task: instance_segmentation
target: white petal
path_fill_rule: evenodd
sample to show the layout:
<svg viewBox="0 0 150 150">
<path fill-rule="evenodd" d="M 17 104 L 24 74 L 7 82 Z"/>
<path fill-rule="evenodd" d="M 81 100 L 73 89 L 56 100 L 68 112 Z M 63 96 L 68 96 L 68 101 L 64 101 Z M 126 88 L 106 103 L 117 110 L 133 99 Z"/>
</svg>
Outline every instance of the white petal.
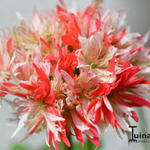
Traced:
<svg viewBox="0 0 150 150">
<path fill-rule="evenodd" d="M 86 126 L 74 113 L 72 116 L 74 124 L 75 124 L 77 128 L 83 132 L 87 131 L 88 129 L 89 131 L 89 127 Z"/>
<path fill-rule="evenodd" d="M 23 114 L 25 115 L 20 116 L 20 121 L 19 121 L 17 129 L 15 131 L 11 137 L 12 138 L 23 128 L 28 117 L 28 113 Z"/>
<path fill-rule="evenodd" d="M 103 98 L 104 102 L 107 108 L 112 112 L 113 112 L 113 109 L 110 102 L 109 101 L 106 96 L 104 97 Z"/>
<path fill-rule="evenodd" d="M 71 90 L 74 86 L 74 82 L 71 76 L 66 72 L 62 70 L 61 69 L 61 73 L 64 79 L 68 84 L 68 86 Z"/>
<path fill-rule="evenodd" d="M 57 115 L 49 114 L 47 112 L 47 118 L 52 121 L 64 121 L 65 119 L 61 117 L 55 116 Z"/>
</svg>

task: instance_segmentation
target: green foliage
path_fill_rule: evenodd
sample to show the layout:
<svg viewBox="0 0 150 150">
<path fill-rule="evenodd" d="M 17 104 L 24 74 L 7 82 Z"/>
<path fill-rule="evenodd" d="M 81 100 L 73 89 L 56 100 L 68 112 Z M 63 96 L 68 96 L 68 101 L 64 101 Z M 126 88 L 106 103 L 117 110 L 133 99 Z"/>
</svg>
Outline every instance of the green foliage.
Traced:
<svg viewBox="0 0 150 150">
<path fill-rule="evenodd" d="M 103 148 L 102 144 L 103 145 L 102 143 L 101 146 L 102 147 L 96 148 L 88 139 L 87 141 L 86 139 L 85 144 L 83 147 L 79 142 L 74 141 L 71 147 L 71 148 L 66 147 L 65 144 L 61 143 L 59 143 L 59 149 L 62 150 L 102 150 Z M 10 150 L 35 150 L 35 149 L 29 148 L 29 147 L 23 144 L 14 144 L 11 148 Z M 50 149 L 46 146 L 43 146 L 39 147 L 39 149 L 36 149 L 37 150 L 48 150 Z M 50 150 L 54 150 L 53 146 Z"/>
<path fill-rule="evenodd" d="M 102 146 L 97 148 L 95 147 L 93 143 L 92 143 L 88 140 L 87 139 L 84 146 L 82 146 L 79 142 L 75 142 L 72 149 L 70 150 L 101 150 L 104 148 Z"/>
<path fill-rule="evenodd" d="M 39 149 L 40 150 L 48 150 L 50 149 L 46 146 L 44 146 Z"/>
<path fill-rule="evenodd" d="M 29 148 L 27 148 L 29 147 L 22 144 L 17 143 L 19 144 L 14 144 L 11 148 L 11 150 L 32 150 Z"/>
</svg>

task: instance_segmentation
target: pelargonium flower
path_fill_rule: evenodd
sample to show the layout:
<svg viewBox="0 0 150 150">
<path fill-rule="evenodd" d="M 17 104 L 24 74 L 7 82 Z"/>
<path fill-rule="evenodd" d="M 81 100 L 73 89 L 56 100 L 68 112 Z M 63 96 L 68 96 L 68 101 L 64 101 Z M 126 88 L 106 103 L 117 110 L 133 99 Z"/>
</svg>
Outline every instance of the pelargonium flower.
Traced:
<svg viewBox="0 0 150 150">
<path fill-rule="evenodd" d="M 94 122 L 97 123 L 101 120 L 104 121 L 109 121 L 110 123 L 113 127 L 118 126 L 122 128 L 120 123 L 124 118 L 124 121 L 129 118 L 125 118 L 127 117 L 128 110 L 127 112 L 122 110 L 122 105 L 128 107 L 133 107 L 138 106 L 136 107 L 145 106 L 150 107 L 150 104 L 147 98 L 145 98 L 139 94 L 141 92 L 139 91 L 138 90 L 138 86 L 142 86 L 142 84 L 149 84 L 149 81 L 145 81 L 145 77 L 138 77 L 134 75 L 138 72 L 139 72 L 139 68 L 138 67 L 130 66 L 125 66 L 127 64 L 125 64 L 123 69 L 123 70 L 116 75 L 116 81 L 110 84 L 111 83 L 101 83 L 90 93 L 93 98 L 88 107 L 88 112 L 92 109 L 94 110 L 91 110 L 97 112 L 92 114 L 95 114 L 95 117 Z M 137 116 L 133 115 L 133 111 L 131 111 L 131 117 L 137 121 L 139 121 L 138 120 Z M 120 110 L 118 115 L 118 112 L 119 108 Z M 116 119 L 119 118 L 118 120 Z"/>
<path fill-rule="evenodd" d="M 32 135 L 34 133 L 44 129 L 46 127 L 48 136 L 47 143 L 50 144 L 52 143 L 55 147 L 57 150 L 57 142 L 62 140 L 62 141 L 66 142 L 68 146 L 70 145 L 68 139 L 67 141 L 66 133 L 64 128 L 65 120 L 61 115 L 61 109 L 57 103 L 56 93 L 57 92 L 52 90 L 51 85 L 49 78 L 42 69 L 33 64 L 34 68 L 36 72 L 36 76 L 29 81 L 29 83 L 20 82 L 18 85 L 12 84 L 10 87 L 9 85 L 7 90 L 13 95 L 18 96 L 22 99 L 20 99 L 16 98 L 13 104 L 17 111 L 18 111 L 16 115 L 20 118 L 20 120 L 17 128 L 13 136 L 23 127 L 25 126 L 29 129 L 26 136 Z"/>
<path fill-rule="evenodd" d="M 150 82 L 148 78 L 150 67 L 150 58 L 149 47 L 145 46 L 149 34 L 142 35 L 137 33 L 132 33 L 125 27 L 125 13 L 121 11 L 113 11 L 106 8 L 98 1 L 94 2 L 83 11 L 69 11 L 63 1 L 60 0 L 61 5 L 57 5 L 55 10 L 51 10 L 43 13 L 35 12 L 30 20 L 26 20 L 18 13 L 20 23 L 12 28 L 11 32 L 1 37 L 0 48 L 0 98 L 9 103 L 14 109 L 15 120 L 18 120 L 18 126 L 13 135 L 14 137 L 23 127 L 27 129 L 27 133 L 23 139 L 25 139 L 31 135 L 46 130 L 46 142 L 49 146 L 53 145 L 56 150 L 58 150 L 58 142 L 64 142 L 67 146 L 71 146 L 68 136 L 75 136 L 78 141 L 84 145 L 84 136 L 97 146 L 100 146 L 100 133 L 110 125 L 118 131 L 129 132 L 130 117 L 138 123 L 139 119 L 133 107 L 150 107 Z M 11 99 L 6 98 L 7 95 L 12 95 Z"/>
</svg>

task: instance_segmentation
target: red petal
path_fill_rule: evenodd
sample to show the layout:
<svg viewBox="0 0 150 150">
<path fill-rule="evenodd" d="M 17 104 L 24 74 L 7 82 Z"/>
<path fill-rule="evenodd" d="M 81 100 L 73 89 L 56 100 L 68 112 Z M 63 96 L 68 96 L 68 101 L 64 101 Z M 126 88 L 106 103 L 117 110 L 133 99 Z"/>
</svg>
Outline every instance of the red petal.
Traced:
<svg viewBox="0 0 150 150">
<path fill-rule="evenodd" d="M 97 31 L 98 33 L 99 28 L 100 30 L 101 24 L 101 23 L 99 19 L 96 19 L 95 24 L 95 29 L 94 27 L 93 31 L 90 32 L 89 35 L 90 36 L 94 35 Z"/>
<path fill-rule="evenodd" d="M 95 104 L 96 106 L 96 104 L 98 100 L 99 99 L 96 99 L 92 100 L 88 106 L 87 111 L 88 114 L 89 112 L 94 106 Z"/>
<path fill-rule="evenodd" d="M 42 81 L 47 81 L 45 82 L 50 83 L 45 73 L 41 68 L 37 67 L 38 66 L 33 63 L 33 65 L 35 69 L 38 76 L 38 79 Z"/>
<path fill-rule="evenodd" d="M 112 126 L 113 127 L 117 126 L 116 125 L 116 118 L 113 112 L 110 112 L 106 107 L 105 105 L 103 108 L 104 113 L 106 116 L 106 117 Z"/>
<path fill-rule="evenodd" d="M 55 150 L 59 150 L 58 141 L 54 140 L 54 143 L 53 141 L 54 148 Z"/>
<path fill-rule="evenodd" d="M 97 18 L 95 22 L 97 30 L 98 31 L 100 29 L 101 25 L 101 21 L 98 19 Z"/>
<path fill-rule="evenodd" d="M 8 53 L 12 52 L 12 43 L 13 39 L 11 38 L 9 38 L 6 45 L 7 45 L 7 51 Z"/>
<path fill-rule="evenodd" d="M 62 41 L 68 45 L 70 45 L 74 47 L 74 49 L 80 48 L 78 47 L 78 43 L 77 43 L 75 38 L 70 34 L 66 34 L 62 36 Z"/>
<path fill-rule="evenodd" d="M 67 136 L 62 133 L 60 133 L 61 140 L 69 147 L 71 146 L 71 145 L 67 137 L 65 137 Z"/>
<path fill-rule="evenodd" d="M 97 124 L 98 124 L 101 118 L 101 108 L 100 107 L 98 108 L 97 109 L 94 115 L 95 115 L 94 123 Z"/>
<path fill-rule="evenodd" d="M 150 81 L 145 80 L 141 83 L 144 84 L 150 84 Z"/>
<path fill-rule="evenodd" d="M 71 25 L 70 28 L 73 29 L 75 30 L 72 30 L 72 31 L 75 36 L 79 36 L 77 35 L 81 33 L 81 32 L 78 24 L 74 14 L 72 12 L 71 16 L 71 20 L 69 21 L 71 21 Z"/>
<path fill-rule="evenodd" d="M 131 116 L 137 123 L 139 120 L 139 119 L 135 111 L 131 111 L 132 116 Z"/>
<path fill-rule="evenodd" d="M 71 123 L 72 121 L 72 126 L 76 136 L 77 140 L 83 145 L 84 145 L 84 139 L 82 135 L 82 132 L 77 128 L 76 127 L 72 119 Z"/>
<path fill-rule="evenodd" d="M 99 147 L 100 146 L 100 142 L 98 137 L 96 137 L 90 138 L 88 135 L 87 137 L 95 146 Z"/>
<path fill-rule="evenodd" d="M 146 101 L 145 99 L 140 96 L 136 96 L 134 95 L 121 93 L 120 95 L 121 97 L 130 101 L 141 106 L 145 106 L 150 107 L 150 102 Z"/>
<path fill-rule="evenodd" d="M 130 50 L 131 55 L 132 54 L 136 52 L 141 51 L 143 49 L 140 47 L 138 48 L 137 48 Z"/>
<path fill-rule="evenodd" d="M 132 103 L 133 102 L 128 103 L 130 102 L 125 102 L 125 101 L 121 99 L 121 96 L 120 98 L 118 94 L 117 97 L 116 95 L 114 99 L 117 100 L 118 103 L 125 106 L 130 107 L 142 107 L 140 105 Z"/>
<path fill-rule="evenodd" d="M 18 84 L 25 89 L 30 90 L 28 91 L 32 91 L 36 88 L 34 86 L 23 83 Z"/>
<path fill-rule="evenodd" d="M 14 84 L 9 82 L 6 82 L 2 84 L 6 86 L 9 87 L 18 87 Z"/>
<path fill-rule="evenodd" d="M 62 47 L 61 49 L 60 45 L 57 45 L 58 50 L 60 58 L 63 58 L 64 55 L 63 54 Z"/>
<path fill-rule="evenodd" d="M 31 135 L 32 134 L 37 130 L 43 120 L 43 119 L 44 118 L 40 119 L 38 123 L 34 126 L 35 127 L 31 129 L 31 130 L 27 133 Z"/>
<path fill-rule="evenodd" d="M 109 110 L 109 111 L 113 112 L 113 109 L 107 97 L 105 96 L 104 95 L 103 100 L 105 105 Z"/>
<path fill-rule="evenodd" d="M 143 82 L 145 78 L 146 77 L 139 77 L 141 78 L 135 77 L 131 77 L 126 83 L 124 86 L 124 89 L 126 87 L 130 87 L 137 84 L 145 84 Z"/>
<path fill-rule="evenodd" d="M 122 29 L 120 33 L 116 35 L 114 43 L 115 42 L 117 42 L 121 40 L 126 34 L 126 29 Z"/>
<path fill-rule="evenodd" d="M 49 133 L 47 133 L 48 135 L 48 144 L 51 145 L 52 140 L 54 136 L 52 132 L 50 130 L 46 131 Z"/>
<path fill-rule="evenodd" d="M 107 70 L 111 72 L 114 72 L 115 70 L 115 64 L 116 56 L 114 55 L 112 59 L 111 59 Z"/>
<path fill-rule="evenodd" d="M 106 46 L 111 46 L 111 44 L 113 40 L 113 35 L 111 34 L 107 35 L 105 32 L 104 37 L 104 42 Z"/>
<path fill-rule="evenodd" d="M 47 106 L 47 111 L 52 114 L 56 116 L 60 117 L 60 115 L 57 110 L 53 107 L 49 106 L 48 108 Z"/>
<path fill-rule="evenodd" d="M 102 83 L 98 85 L 98 87 L 91 92 L 91 96 L 101 96 L 105 94 L 106 92 L 110 93 L 108 92 L 110 88 L 110 85 L 106 83 Z"/>
<path fill-rule="evenodd" d="M 54 100 L 55 102 L 56 96 L 56 92 L 52 91 L 51 91 L 49 95 L 48 94 L 48 98 L 47 96 L 45 100 L 44 100 L 46 104 L 53 104 Z"/>
</svg>

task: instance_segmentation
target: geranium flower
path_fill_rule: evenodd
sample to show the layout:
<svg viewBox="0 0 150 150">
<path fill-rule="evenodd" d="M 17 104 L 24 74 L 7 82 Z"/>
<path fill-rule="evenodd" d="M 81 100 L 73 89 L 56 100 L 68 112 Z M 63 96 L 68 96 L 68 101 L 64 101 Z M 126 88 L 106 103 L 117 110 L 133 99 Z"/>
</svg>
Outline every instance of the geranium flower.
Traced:
<svg viewBox="0 0 150 150">
<path fill-rule="evenodd" d="M 57 109 L 57 103 L 56 92 L 51 89 L 51 84 L 49 79 L 45 73 L 42 69 L 33 64 L 34 67 L 36 71 L 36 77 L 35 81 L 30 81 L 30 83 L 21 83 L 21 82 L 17 85 L 11 86 L 14 84 L 10 85 L 6 85 L 10 88 L 6 89 L 13 95 L 19 96 L 22 98 L 20 99 L 16 98 L 14 102 L 14 106 L 17 110 L 16 118 L 17 116 L 19 120 L 20 120 L 18 126 L 18 127 L 13 135 L 14 136 L 21 128 L 26 126 L 28 129 L 27 135 L 26 136 L 32 135 L 32 134 L 41 130 L 46 127 L 47 128 L 48 144 L 53 144 L 56 149 L 57 149 L 57 142 L 61 140 L 67 143 L 67 145 L 71 145 L 67 141 L 66 133 L 65 132 L 64 125 L 63 125 L 65 120 L 61 115 L 61 109 L 60 111 L 58 107 Z"/>
<path fill-rule="evenodd" d="M 150 58 L 149 47 L 144 46 L 148 40 L 148 34 L 131 33 L 129 29 L 125 27 L 125 13 L 122 11 L 113 11 L 106 8 L 98 1 L 93 2 L 83 11 L 76 10 L 74 11 L 69 11 L 63 1 L 59 0 L 61 5 L 57 5 L 55 10 L 51 10 L 47 12 L 43 13 L 35 11 L 30 20 L 26 20 L 19 14 L 17 13 L 20 23 L 14 27 L 7 33 L 3 34 L 0 41 L 0 98 L 11 105 L 14 110 L 15 120 L 18 120 L 18 127 L 12 136 L 14 137 L 22 128 L 26 128 L 27 132 L 24 137 L 23 140 L 34 134 L 46 130 L 46 142 L 48 146 L 54 145 L 55 150 L 58 150 L 58 142 L 64 142 L 68 147 L 73 145 L 67 136 L 75 136 L 78 141 L 84 146 L 84 136 L 98 147 L 100 144 L 100 140 L 99 130 L 102 131 L 110 125 L 115 128 L 117 133 L 121 131 L 125 132 L 129 132 L 130 117 L 138 123 L 139 119 L 133 107 L 141 107 L 143 106 L 150 107 L 150 82 L 148 79 L 150 68 Z M 11 99 L 4 97 L 8 95 L 12 95 Z"/>
<path fill-rule="evenodd" d="M 125 120 L 127 116 L 128 112 L 122 110 L 122 105 L 126 107 L 138 107 L 145 106 L 150 107 L 150 102 L 147 98 L 140 95 L 140 91 L 138 91 L 138 87 L 143 85 L 145 84 L 149 84 L 150 82 L 145 80 L 145 77 L 137 77 L 136 74 L 141 70 L 137 67 L 136 67 L 124 64 L 122 71 L 121 71 L 115 76 L 117 77 L 115 81 L 116 82 L 110 83 L 112 84 L 106 83 L 100 83 L 98 87 L 91 92 L 91 96 L 94 98 L 90 103 L 88 107 L 88 113 L 91 109 L 94 115 L 95 114 L 93 122 L 98 123 L 99 121 L 104 122 L 110 122 L 110 123 L 113 127 L 117 127 L 118 125 L 121 129 L 122 127 L 120 124 L 117 119 L 118 117 L 122 120 Z M 136 116 L 134 111 L 130 111 L 130 116 L 134 118 L 135 121 L 138 121 L 137 116 Z M 116 108 L 116 106 L 120 107 L 121 108 Z M 120 110 L 120 111 L 117 110 L 121 109 Z"/>
</svg>

